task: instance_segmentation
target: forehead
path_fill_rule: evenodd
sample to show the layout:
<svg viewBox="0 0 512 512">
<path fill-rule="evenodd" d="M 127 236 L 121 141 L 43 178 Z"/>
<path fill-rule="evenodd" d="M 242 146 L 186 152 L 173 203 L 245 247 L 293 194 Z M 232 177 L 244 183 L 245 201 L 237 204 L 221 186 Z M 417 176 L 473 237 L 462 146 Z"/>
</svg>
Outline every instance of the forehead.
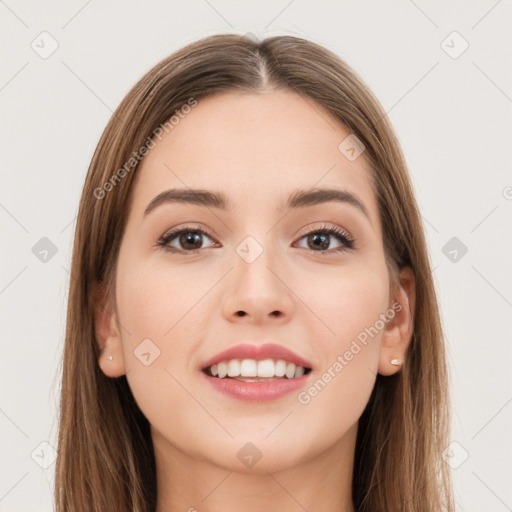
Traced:
<svg viewBox="0 0 512 512">
<path fill-rule="evenodd" d="M 281 209 L 291 192 L 297 189 L 338 188 L 352 193 L 363 202 L 373 225 L 378 225 L 375 198 L 370 183 L 369 166 L 362 156 L 351 162 L 340 152 L 339 145 L 352 133 L 329 112 L 318 104 L 293 92 L 280 90 L 255 94 L 225 93 L 200 99 L 195 107 L 175 117 L 173 128 L 161 136 L 162 140 L 155 139 L 156 146 L 147 153 L 138 169 L 133 192 L 132 213 L 142 216 L 148 205 L 157 195 L 170 188 L 188 188 L 221 191 L 229 198 L 229 204 L 238 211 L 244 210 Z"/>
</svg>

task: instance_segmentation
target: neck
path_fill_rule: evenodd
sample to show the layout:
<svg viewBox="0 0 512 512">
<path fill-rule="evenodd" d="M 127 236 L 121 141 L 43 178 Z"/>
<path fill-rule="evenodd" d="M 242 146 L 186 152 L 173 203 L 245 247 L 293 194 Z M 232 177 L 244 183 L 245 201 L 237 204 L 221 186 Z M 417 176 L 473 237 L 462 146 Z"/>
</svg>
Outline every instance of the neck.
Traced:
<svg viewBox="0 0 512 512">
<path fill-rule="evenodd" d="M 260 469 L 258 473 L 242 473 L 227 467 L 221 467 L 206 460 L 192 457 L 180 451 L 157 432 L 152 429 L 157 471 L 157 503 L 156 512 L 227 512 L 238 511 L 255 512 L 263 510 L 279 510 L 283 512 L 316 512 L 328 510 L 332 512 L 354 512 L 351 489 L 353 469 L 353 462 L 357 429 L 357 423 L 334 445 L 314 457 L 286 469 L 277 472 L 265 471 Z"/>
</svg>

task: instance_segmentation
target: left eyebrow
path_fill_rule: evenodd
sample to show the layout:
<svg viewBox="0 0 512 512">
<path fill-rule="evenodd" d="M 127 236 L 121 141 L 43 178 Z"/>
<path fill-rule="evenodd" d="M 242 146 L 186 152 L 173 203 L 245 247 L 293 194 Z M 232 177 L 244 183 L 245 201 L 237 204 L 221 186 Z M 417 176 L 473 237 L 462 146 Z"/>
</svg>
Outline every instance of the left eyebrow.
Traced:
<svg viewBox="0 0 512 512">
<path fill-rule="evenodd" d="M 233 210 L 233 205 L 227 196 L 221 192 L 210 191 L 202 189 L 170 189 L 163 192 L 158 195 L 149 203 L 144 212 L 144 217 L 158 206 L 163 204 L 176 202 L 181 203 L 185 203 L 224 210 Z M 318 188 L 309 190 L 299 189 L 295 190 L 289 197 L 284 207 L 280 206 L 279 211 L 283 211 L 283 209 L 294 209 L 303 208 L 333 201 L 348 204 L 355 207 L 370 219 L 368 211 L 366 207 L 357 196 L 352 193 L 345 190 L 333 188 Z"/>
<path fill-rule="evenodd" d="M 333 188 L 319 188 L 309 190 L 297 189 L 291 194 L 286 204 L 286 209 L 291 209 L 302 208 L 317 205 L 322 203 L 334 201 L 335 202 L 346 203 L 358 209 L 370 220 L 370 217 L 367 209 L 363 202 L 354 194 L 345 190 Z"/>
</svg>

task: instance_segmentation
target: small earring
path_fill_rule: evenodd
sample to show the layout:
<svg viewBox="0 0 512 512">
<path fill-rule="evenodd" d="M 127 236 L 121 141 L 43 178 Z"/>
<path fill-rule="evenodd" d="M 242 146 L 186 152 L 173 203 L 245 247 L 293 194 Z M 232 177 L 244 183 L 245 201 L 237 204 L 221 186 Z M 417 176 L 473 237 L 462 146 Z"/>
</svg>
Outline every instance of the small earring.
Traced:
<svg viewBox="0 0 512 512">
<path fill-rule="evenodd" d="M 391 359 L 390 357 L 390 362 L 391 364 L 396 366 L 400 366 L 400 360 L 397 358 Z"/>
<path fill-rule="evenodd" d="M 113 356 L 112 355 L 108 355 L 110 356 L 107 356 L 107 359 L 111 361 L 113 360 Z"/>
</svg>

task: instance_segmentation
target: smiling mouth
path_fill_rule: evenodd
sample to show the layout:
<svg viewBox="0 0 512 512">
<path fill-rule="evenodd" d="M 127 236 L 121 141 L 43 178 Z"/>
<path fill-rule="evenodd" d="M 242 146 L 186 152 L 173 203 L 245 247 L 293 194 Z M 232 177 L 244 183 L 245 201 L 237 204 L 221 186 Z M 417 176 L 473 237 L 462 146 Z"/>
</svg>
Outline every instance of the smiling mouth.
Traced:
<svg viewBox="0 0 512 512">
<path fill-rule="evenodd" d="M 311 368 L 298 366 L 293 363 L 280 359 L 276 360 L 268 359 L 258 361 L 251 359 L 234 359 L 223 361 L 207 367 L 202 370 L 207 376 L 219 379 L 231 379 L 246 382 L 254 382 L 283 380 L 299 378 L 311 372 Z"/>
</svg>

